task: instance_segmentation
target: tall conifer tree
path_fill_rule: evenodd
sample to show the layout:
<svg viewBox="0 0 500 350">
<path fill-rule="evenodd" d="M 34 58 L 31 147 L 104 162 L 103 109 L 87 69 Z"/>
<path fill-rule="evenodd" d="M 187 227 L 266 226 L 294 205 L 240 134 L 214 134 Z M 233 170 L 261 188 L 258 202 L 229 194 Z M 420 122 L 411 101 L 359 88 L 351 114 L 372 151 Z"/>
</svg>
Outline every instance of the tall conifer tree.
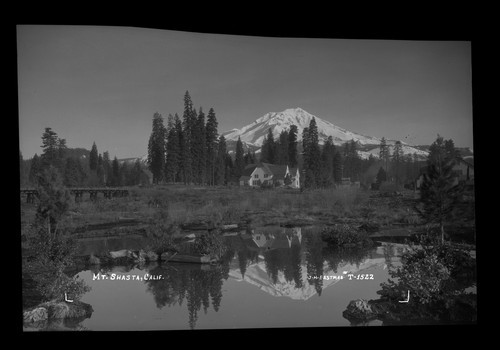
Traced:
<svg viewBox="0 0 500 350">
<path fill-rule="evenodd" d="M 245 165 L 244 155 L 243 146 L 240 138 L 239 136 L 236 145 L 236 147 L 235 164 L 234 163 L 235 169 L 235 176 L 239 179 L 243 172 Z"/>
<path fill-rule="evenodd" d="M 379 159 L 384 162 L 386 174 L 388 171 L 388 164 L 390 156 L 390 151 L 388 145 L 387 145 L 385 137 L 382 137 L 381 142 L 379 148 Z"/>
<path fill-rule="evenodd" d="M 456 177 L 453 171 L 457 155 L 456 150 L 451 148 L 452 142 L 445 143 L 442 137 L 439 134 L 437 140 L 431 145 L 428 158 L 428 164 L 427 171 L 424 175 L 423 183 L 420 188 L 420 200 L 422 207 L 419 211 L 420 215 L 428 222 L 438 224 L 441 235 L 441 242 L 444 243 L 445 237 L 445 223 L 455 218 L 455 211 L 463 193 L 463 185 L 456 182 Z"/>
<path fill-rule="evenodd" d="M 215 181 L 215 161 L 217 153 L 217 146 L 218 134 L 217 127 L 218 129 L 218 124 L 215 113 L 213 108 L 210 109 L 207 116 L 206 129 L 206 145 L 207 173 L 210 185 L 214 185 Z"/>
<path fill-rule="evenodd" d="M 90 170 L 95 171 L 97 171 L 98 163 L 98 151 L 95 142 L 93 142 L 89 157 L 89 166 Z"/>
<path fill-rule="evenodd" d="M 320 153 L 318 133 L 317 129 L 317 125 L 314 117 L 310 121 L 309 127 L 304 128 L 303 135 L 304 160 L 305 180 L 305 187 L 317 187 L 320 177 L 320 166 L 321 168 L 320 159 L 321 155 Z"/>
<path fill-rule="evenodd" d="M 216 163 L 215 176 L 217 185 L 224 185 L 226 177 L 226 161 L 227 163 L 226 156 L 227 152 L 226 143 L 224 136 L 220 135 L 218 142 L 218 148 L 217 152 Z"/>
<path fill-rule="evenodd" d="M 153 183 L 157 184 L 161 182 L 163 179 L 165 163 L 166 148 L 165 141 L 165 133 L 166 131 L 161 114 L 155 113 L 153 117 L 153 121 L 152 132 L 149 139 L 148 148 L 148 165 L 149 169 L 153 175 Z"/>
<path fill-rule="evenodd" d="M 182 123 L 182 136 L 180 139 L 181 148 L 182 168 L 182 177 L 185 184 L 191 183 L 193 179 L 192 178 L 193 171 L 192 146 L 192 134 L 194 126 L 194 120 L 196 111 L 194 110 L 192 101 L 188 91 L 186 91 L 184 98 L 184 109 Z"/>
<path fill-rule="evenodd" d="M 292 167 L 297 167 L 298 161 L 297 140 L 297 136 L 298 130 L 296 125 L 291 125 L 288 134 L 288 158 L 289 166 Z"/>
<path fill-rule="evenodd" d="M 261 151 L 261 162 L 271 163 L 271 164 L 275 163 L 275 154 L 276 150 L 275 143 L 272 130 L 273 129 L 269 128 L 265 139 L 264 140 Z"/>
<path fill-rule="evenodd" d="M 179 137 L 179 132 L 183 132 L 182 131 L 179 118 L 176 113 L 172 120 L 169 118 L 167 129 L 168 129 L 168 133 L 166 147 L 167 154 L 166 158 L 165 169 L 165 175 L 166 181 L 171 182 L 177 182 L 181 159 Z"/>
</svg>

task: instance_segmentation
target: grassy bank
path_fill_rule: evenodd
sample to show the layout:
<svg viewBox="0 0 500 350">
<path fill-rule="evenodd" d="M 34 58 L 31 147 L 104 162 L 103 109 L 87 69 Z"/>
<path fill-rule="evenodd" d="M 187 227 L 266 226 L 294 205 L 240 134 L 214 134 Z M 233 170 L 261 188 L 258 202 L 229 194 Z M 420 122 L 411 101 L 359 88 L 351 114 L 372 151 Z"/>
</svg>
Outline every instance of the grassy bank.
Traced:
<svg viewBox="0 0 500 350">
<path fill-rule="evenodd" d="M 129 197 L 106 199 L 100 199 L 94 202 L 86 200 L 80 203 L 71 203 L 68 213 L 64 219 L 64 226 L 82 231 L 99 231 L 106 234 L 124 234 L 146 228 L 153 223 L 162 222 L 169 225 L 178 226 L 202 222 L 211 225 L 242 223 L 250 223 L 258 225 L 277 224 L 301 225 L 308 224 L 332 224 L 340 222 L 370 223 L 376 227 L 385 227 L 393 225 L 420 225 L 420 219 L 413 209 L 413 205 L 417 199 L 417 195 L 410 191 L 403 192 L 401 196 L 380 196 L 378 191 L 368 191 L 355 188 L 306 190 L 302 192 L 288 189 L 275 189 L 269 190 L 233 187 L 211 187 L 177 186 L 142 187 L 131 188 Z M 22 219 L 24 227 L 34 219 L 36 204 L 22 203 Z"/>
</svg>

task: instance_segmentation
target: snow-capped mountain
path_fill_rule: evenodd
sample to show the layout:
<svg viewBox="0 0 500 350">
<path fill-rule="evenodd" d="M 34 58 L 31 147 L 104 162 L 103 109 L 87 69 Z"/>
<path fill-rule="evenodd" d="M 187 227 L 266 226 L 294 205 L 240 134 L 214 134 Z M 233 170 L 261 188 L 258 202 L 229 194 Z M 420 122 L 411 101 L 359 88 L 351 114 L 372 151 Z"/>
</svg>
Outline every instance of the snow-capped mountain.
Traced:
<svg viewBox="0 0 500 350">
<path fill-rule="evenodd" d="M 289 130 L 292 124 L 297 126 L 297 138 L 299 142 L 302 140 L 302 133 L 304 128 L 308 127 L 313 117 L 316 121 L 318 132 L 319 143 L 324 144 L 328 137 L 332 136 L 335 145 L 341 145 L 346 142 L 353 140 L 357 142 L 361 149 L 357 150 L 360 157 L 367 159 L 371 155 L 378 158 L 380 141 L 382 139 L 353 132 L 342 128 L 309 113 L 301 108 L 292 108 L 279 112 L 270 112 L 259 118 L 252 123 L 240 129 L 233 129 L 223 133 L 228 143 L 228 151 L 232 149 L 239 137 L 243 143 L 244 147 L 249 148 L 258 153 L 268 133 L 269 128 L 271 128 L 274 139 L 278 139 L 280 133 L 284 130 Z M 401 141 L 404 155 L 416 153 L 421 158 L 427 157 L 428 151 L 415 148 Z M 386 142 L 390 149 L 391 155 L 396 140 L 387 140 Z"/>
<path fill-rule="evenodd" d="M 300 142 L 302 139 L 302 133 L 304 129 L 309 126 L 312 118 L 315 118 L 318 130 L 319 144 L 323 144 L 330 135 L 332 137 L 335 144 L 341 144 L 347 141 L 354 140 L 361 144 L 379 144 L 381 139 L 352 132 L 342 128 L 311 114 L 300 108 L 294 108 L 292 109 L 287 109 L 281 112 L 271 112 L 266 114 L 252 123 L 240 129 L 235 129 L 222 133 L 226 139 L 236 141 L 239 136 L 242 142 L 256 146 L 261 146 L 268 133 L 268 129 L 272 128 L 273 136 L 276 140 L 283 130 L 289 130 L 291 125 L 296 125 L 298 130 L 297 137 Z"/>
</svg>

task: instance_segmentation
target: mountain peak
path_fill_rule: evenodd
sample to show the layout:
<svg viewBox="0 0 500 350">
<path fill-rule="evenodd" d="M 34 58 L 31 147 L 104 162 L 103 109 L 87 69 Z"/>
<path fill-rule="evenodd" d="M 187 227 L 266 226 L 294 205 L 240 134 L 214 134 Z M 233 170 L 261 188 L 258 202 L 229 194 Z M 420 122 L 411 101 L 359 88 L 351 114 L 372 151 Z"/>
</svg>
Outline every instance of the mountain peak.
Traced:
<svg viewBox="0 0 500 350">
<path fill-rule="evenodd" d="M 362 135 L 348 131 L 309 113 L 300 107 L 286 109 L 280 112 L 270 112 L 259 118 L 251 124 L 246 126 L 241 129 L 228 131 L 223 134 L 227 140 L 237 140 L 239 136 L 242 141 L 257 146 L 261 146 L 270 128 L 271 128 L 274 137 L 277 138 L 282 131 L 290 129 L 291 125 L 297 126 L 297 135 L 298 141 L 301 141 L 304 128 L 308 127 L 312 119 L 315 118 L 321 144 L 331 135 L 335 144 L 340 144 L 353 139 L 363 144 L 379 144 L 381 140 L 371 137 Z"/>
<path fill-rule="evenodd" d="M 289 108 L 281 112 L 281 113 L 288 114 L 303 114 L 305 113 L 310 114 L 306 112 L 306 111 L 299 107 L 295 107 L 297 108 Z"/>
<path fill-rule="evenodd" d="M 304 128 L 308 127 L 313 117 L 317 124 L 319 143 L 324 144 L 327 139 L 331 136 L 335 145 L 341 145 L 346 142 L 353 140 L 363 147 L 363 151 L 358 151 L 359 156 L 366 158 L 371 154 L 378 158 L 378 145 L 380 145 L 381 140 L 375 137 L 360 134 L 344 129 L 318 117 L 309 113 L 300 107 L 286 109 L 280 112 L 271 112 L 267 113 L 250 124 L 240 129 L 235 129 L 222 133 L 229 143 L 236 143 L 239 137 L 244 145 L 258 153 L 271 128 L 274 139 L 278 139 L 281 132 L 286 130 L 288 131 L 293 124 L 297 127 L 297 141 L 301 142 Z M 419 150 L 411 146 L 404 143 L 403 148 L 404 154 L 411 154 L 416 153 L 424 157 L 428 152 Z M 390 147 L 394 144 L 394 141 L 388 140 Z"/>
</svg>

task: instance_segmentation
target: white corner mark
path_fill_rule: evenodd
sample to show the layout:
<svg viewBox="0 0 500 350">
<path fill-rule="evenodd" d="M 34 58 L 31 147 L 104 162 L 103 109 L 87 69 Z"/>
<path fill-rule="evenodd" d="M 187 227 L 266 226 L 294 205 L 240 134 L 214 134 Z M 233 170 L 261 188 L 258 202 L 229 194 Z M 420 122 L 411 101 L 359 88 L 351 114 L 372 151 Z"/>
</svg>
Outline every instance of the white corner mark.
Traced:
<svg viewBox="0 0 500 350">
<path fill-rule="evenodd" d="M 399 301 L 399 303 L 408 303 L 410 299 L 410 292 L 408 289 L 408 295 L 407 300 Z"/>
<path fill-rule="evenodd" d="M 67 295 L 65 292 L 65 301 L 68 302 L 73 302 L 73 300 L 71 300 L 67 299 Z"/>
</svg>

